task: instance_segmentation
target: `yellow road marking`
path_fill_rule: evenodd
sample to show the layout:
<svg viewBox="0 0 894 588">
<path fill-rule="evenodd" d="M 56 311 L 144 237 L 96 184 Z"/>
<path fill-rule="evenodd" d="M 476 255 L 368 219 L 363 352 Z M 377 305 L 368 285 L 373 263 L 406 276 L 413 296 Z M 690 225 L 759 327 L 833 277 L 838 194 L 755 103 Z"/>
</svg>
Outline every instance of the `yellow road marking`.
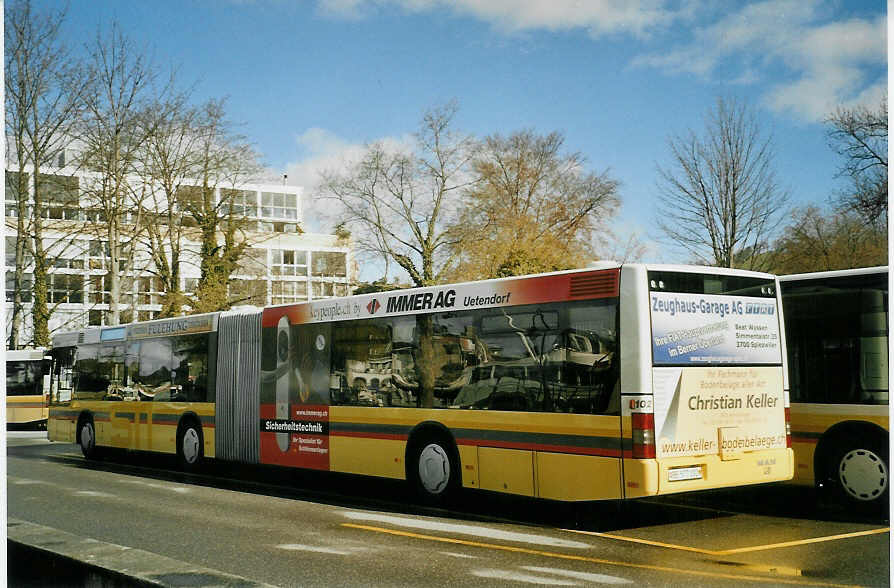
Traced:
<svg viewBox="0 0 894 588">
<path fill-rule="evenodd" d="M 773 549 L 801 545 L 823 542 L 884 533 L 890 532 L 890 528 L 880 528 L 871 530 L 821 537 L 779 543 L 766 545 L 733 549 L 717 552 L 721 555 L 734 554 Z"/>
<path fill-rule="evenodd" d="M 800 540 L 724 550 L 710 550 L 643 539 L 603 533 L 570 529 L 564 529 L 567 531 L 617 540 L 691 552 L 715 556 L 719 556 L 751 552 L 803 545 L 844 539 L 890 532 L 890 527 L 876 529 Z"/>
<path fill-rule="evenodd" d="M 427 535 L 411 532 L 379 527 L 342 522 L 341 526 L 351 528 L 417 539 L 475 547 L 575 561 L 646 570 L 674 573 L 704 577 L 761 582 L 771 581 L 779 584 L 821 586 L 840 588 L 853 588 L 857 585 L 829 583 L 811 581 L 807 582 L 775 576 L 771 578 L 764 577 L 690 570 L 653 565 L 611 560 L 586 556 L 545 551 L 521 547 L 495 544 L 444 537 Z"/>
<path fill-rule="evenodd" d="M 709 555 L 718 555 L 714 551 L 693 547 L 666 543 L 644 539 L 609 534 L 596 532 L 571 529 L 564 529 L 565 531 L 604 538 L 660 547 L 697 553 Z"/>
</svg>

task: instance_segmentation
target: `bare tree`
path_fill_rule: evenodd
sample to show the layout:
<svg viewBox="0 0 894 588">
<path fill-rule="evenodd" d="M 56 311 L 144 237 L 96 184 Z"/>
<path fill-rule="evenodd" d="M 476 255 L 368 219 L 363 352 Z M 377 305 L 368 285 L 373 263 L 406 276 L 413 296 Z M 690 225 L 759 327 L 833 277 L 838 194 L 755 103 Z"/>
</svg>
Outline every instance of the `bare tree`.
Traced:
<svg viewBox="0 0 894 588">
<path fill-rule="evenodd" d="M 862 106 L 851 108 L 840 108 L 824 122 L 829 126 L 828 135 L 831 147 L 846 160 L 838 175 L 851 177 L 853 183 L 852 191 L 843 194 L 838 201 L 842 208 L 855 210 L 868 222 L 882 226 L 887 226 L 888 190 L 887 161 L 888 151 L 888 122 L 887 99 L 886 94 L 882 99 L 877 110 Z"/>
<path fill-rule="evenodd" d="M 415 286 L 426 286 L 440 283 L 450 265 L 450 233 L 448 229 L 461 204 L 461 192 L 471 181 L 468 167 L 474 152 L 474 141 L 468 136 L 453 131 L 451 125 L 458 108 L 455 102 L 425 112 L 417 135 L 415 149 L 411 152 L 394 151 L 379 143 L 369 146 L 360 161 L 343 172 L 330 171 L 323 176 L 322 193 L 339 207 L 342 228 L 352 229 L 361 252 L 387 262 L 393 261 L 407 273 Z M 416 364 L 419 389 L 417 399 L 421 407 L 433 406 L 435 376 L 433 323 L 430 315 L 421 314 L 415 318 L 419 343 Z"/>
<path fill-rule="evenodd" d="M 558 131 L 542 136 L 527 129 L 508 136 L 493 135 L 485 139 L 473 162 L 475 182 L 465 191 L 467 207 L 451 230 L 455 238 L 454 250 L 458 263 L 454 273 L 455 279 L 478 279 L 581 267 L 596 256 L 593 245 L 596 240 L 610 234 L 605 224 L 615 212 L 619 203 L 617 192 L 618 183 L 606 174 L 587 171 L 585 158 L 579 153 L 561 153 L 565 137 Z"/>
<path fill-rule="evenodd" d="M 378 142 L 368 146 L 360 161 L 343 171 L 329 171 L 323 174 L 321 188 L 322 196 L 334 202 L 338 209 L 339 226 L 350 231 L 361 255 L 366 254 L 370 259 L 381 260 L 388 264 L 395 263 L 406 272 L 414 286 L 432 285 L 442 280 L 449 265 L 449 247 L 451 239 L 448 229 L 461 205 L 461 192 L 471 182 L 469 164 L 474 153 L 472 138 L 454 131 L 451 126 L 458 108 L 455 102 L 425 112 L 416 136 L 416 143 L 412 152 L 402 152 Z"/>
<path fill-rule="evenodd" d="M 180 286 L 180 279 L 182 274 L 184 237 L 188 230 L 185 220 L 185 207 L 178 202 L 178 195 L 184 187 L 190 185 L 196 171 L 196 150 L 199 138 L 196 126 L 200 112 L 198 108 L 186 106 L 186 95 L 176 95 L 167 104 L 156 103 L 148 111 L 153 131 L 146 138 L 142 165 L 139 171 L 143 185 L 150 187 L 148 197 L 142 200 L 143 210 L 145 249 L 151 258 L 151 270 L 161 282 L 164 294 L 160 317 L 178 316 L 187 300 Z"/>
<path fill-rule="evenodd" d="M 671 167 L 659 167 L 659 195 L 657 225 L 675 243 L 690 252 L 700 262 L 723 267 L 742 267 L 748 269 L 759 269 L 772 236 L 783 216 L 788 195 L 777 184 L 773 167 L 774 155 L 770 138 L 764 138 L 755 117 L 744 105 L 731 100 L 718 99 L 715 108 L 707 113 L 705 130 L 701 137 L 690 131 L 688 135 L 672 137 L 669 141 L 672 157 Z"/>
<path fill-rule="evenodd" d="M 97 174 L 94 182 L 84 188 L 91 210 L 89 219 L 101 228 L 97 236 L 107 243 L 107 283 L 109 290 L 109 324 L 119 324 L 121 320 L 121 305 L 130 301 L 122 292 L 133 285 L 128 282 L 121 284 L 127 270 L 132 270 L 136 239 L 141 222 L 133 216 L 141 211 L 140 202 L 145 195 L 146 186 L 132 184 L 131 179 L 138 170 L 144 141 L 152 132 L 152 118 L 145 115 L 153 99 L 163 102 L 169 87 L 157 89 L 158 71 L 121 31 L 115 22 L 106 36 L 99 32 L 90 48 L 90 63 L 93 82 L 85 98 L 86 116 L 78 137 L 84 145 L 82 164 L 84 168 Z"/>
<path fill-rule="evenodd" d="M 34 345 L 49 346 L 49 321 L 51 312 L 47 303 L 47 278 L 50 264 L 43 240 L 44 190 L 47 182 L 42 182 L 38 170 L 52 161 L 70 138 L 70 130 L 77 118 L 81 97 L 87 81 L 84 69 L 73 59 L 69 51 L 59 40 L 59 30 L 65 16 L 64 12 L 45 14 L 35 12 L 29 0 L 19 0 L 5 6 L 5 112 L 7 143 L 7 153 L 19 169 L 17 173 L 7 173 L 7 187 L 12 189 L 16 202 L 16 215 L 13 229 L 16 235 L 13 304 L 9 342 L 10 349 L 19 347 L 24 313 L 22 298 L 28 286 L 25 280 L 26 256 L 29 252 L 34 265 L 32 286 L 33 296 L 32 317 Z"/>
</svg>

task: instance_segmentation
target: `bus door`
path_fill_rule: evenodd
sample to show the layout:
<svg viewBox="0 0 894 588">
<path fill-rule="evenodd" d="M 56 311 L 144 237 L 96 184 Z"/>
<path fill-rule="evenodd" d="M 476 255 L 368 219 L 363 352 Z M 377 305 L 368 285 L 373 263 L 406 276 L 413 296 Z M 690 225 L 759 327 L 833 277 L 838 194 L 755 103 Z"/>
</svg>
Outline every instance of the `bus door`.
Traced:
<svg viewBox="0 0 894 588">
<path fill-rule="evenodd" d="M 73 383 L 73 369 L 76 347 L 56 347 L 51 350 L 51 362 L 48 402 L 51 412 L 56 407 L 68 407 L 72 399 Z M 61 418 L 61 414 L 57 414 L 57 418 L 48 418 L 47 427 L 48 439 L 55 441 L 73 441 L 75 434 L 74 428 L 76 423 L 70 418 Z"/>
</svg>

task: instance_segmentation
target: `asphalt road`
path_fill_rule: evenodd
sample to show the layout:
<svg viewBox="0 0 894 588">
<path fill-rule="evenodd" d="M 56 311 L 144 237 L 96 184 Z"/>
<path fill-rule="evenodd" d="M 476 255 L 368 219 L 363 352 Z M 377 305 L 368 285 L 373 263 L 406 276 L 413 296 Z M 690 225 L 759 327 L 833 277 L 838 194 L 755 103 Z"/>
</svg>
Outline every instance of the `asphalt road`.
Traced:
<svg viewBox="0 0 894 588">
<path fill-rule="evenodd" d="M 804 490 L 778 487 L 710 493 L 650 501 L 580 507 L 468 492 L 449 510 L 417 506 L 401 483 L 267 468 L 234 468 L 215 463 L 194 475 L 173 471 L 173 460 L 162 457 L 116 453 L 99 462 L 84 461 L 76 445 L 47 443 L 42 433 L 7 433 L 7 480 L 9 517 L 279 586 L 487 586 L 632 584 L 663 586 L 890 585 L 888 522 L 839 510 L 814 509 Z"/>
</svg>

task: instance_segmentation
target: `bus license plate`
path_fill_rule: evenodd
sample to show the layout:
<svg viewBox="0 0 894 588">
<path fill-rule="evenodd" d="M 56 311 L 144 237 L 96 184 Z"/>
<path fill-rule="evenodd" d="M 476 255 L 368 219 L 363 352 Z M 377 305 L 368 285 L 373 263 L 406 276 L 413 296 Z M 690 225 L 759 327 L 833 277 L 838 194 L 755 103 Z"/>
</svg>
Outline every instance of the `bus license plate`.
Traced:
<svg viewBox="0 0 894 588">
<path fill-rule="evenodd" d="M 692 467 L 686 467 L 672 468 L 668 470 L 668 482 L 702 479 L 702 469 L 699 465 Z"/>
</svg>

